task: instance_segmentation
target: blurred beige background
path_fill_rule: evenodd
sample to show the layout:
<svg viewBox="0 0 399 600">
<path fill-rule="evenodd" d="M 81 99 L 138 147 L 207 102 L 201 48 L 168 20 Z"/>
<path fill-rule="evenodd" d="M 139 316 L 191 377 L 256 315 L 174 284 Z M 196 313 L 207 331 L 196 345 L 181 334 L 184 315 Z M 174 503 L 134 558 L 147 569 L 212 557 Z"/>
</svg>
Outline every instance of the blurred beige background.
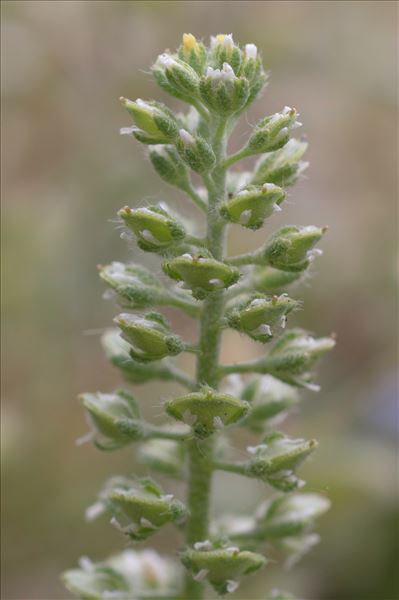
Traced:
<svg viewBox="0 0 399 600">
<path fill-rule="evenodd" d="M 310 490 L 327 490 L 334 507 L 319 523 L 322 542 L 291 573 L 274 564 L 235 593 L 239 599 L 263 599 L 267 590 L 278 585 L 307 600 L 394 600 L 397 596 L 396 578 L 397 526 L 396 291 L 397 40 L 397 4 L 393 2 L 245 2 L 14 1 L 2 3 L 3 159 L 3 520 L 3 600 L 55 600 L 68 598 L 59 581 L 59 573 L 85 554 L 97 560 L 123 547 L 123 539 L 104 521 L 87 526 L 82 513 L 108 475 L 144 472 L 135 462 L 133 448 L 108 454 L 73 444 L 87 429 L 76 396 L 80 391 L 110 390 L 119 383 L 118 373 L 107 364 L 100 347 L 98 332 L 107 327 L 118 308 L 101 298 L 103 291 L 94 266 L 114 259 L 143 261 L 159 270 L 157 261 L 126 245 L 112 221 L 118 208 L 150 199 L 174 200 L 185 215 L 197 215 L 180 195 L 162 184 L 152 171 L 140 145 L 118 135 L 119 128 L 129 123 L 117 97 L 163 97 L 148 75 L 149 64 L 166 48 L 175 49 L 184 31 L 206 39 L 211 34 L 232 32 L 236 41 L 257 43 L 272 74 L 269 88 L 247 117 L 249 123 L 288 104 L 298 108 L 310 144 L 308 177 L 293 189 L 283 212 L 267 226 L 273 229 L 284 223 L 330 225 L 311 285 L 295 290 L 305 305 L 295 322 L 321 334 L 336 331 L 339 345 L 320 370 L 321 394 L 305 394 L 302 412 L 290 419 L 285 428 L 295 435 L 317 436 L 321 446 L 312 462 L 302 468 Z M 225 475 L 215 485 L 215 511 L 251 511 L 268 490 L 254 482 L 243 485 L 236 477 Z M 159 417 L 159 401 L 175 389 L 154 384 L 136 389 L 146 415 Z M 227 361 L 259 354 L 258 345 L 231 334 L 223 354 Z M 266 233 L 248 234 L 236 229 L 230 243 L 232 254 L 257 245 Z M 165 551 L 181 542 L 171 529 L 153 539 L 155 546 Z M 190 322 L 170 313 L 177 330 L 194 336 Z M 248 126 L 244 121 L 231 146 L 240 146 Z M 236 436 L 237 447 L 247 441 Z"/>
</svg>

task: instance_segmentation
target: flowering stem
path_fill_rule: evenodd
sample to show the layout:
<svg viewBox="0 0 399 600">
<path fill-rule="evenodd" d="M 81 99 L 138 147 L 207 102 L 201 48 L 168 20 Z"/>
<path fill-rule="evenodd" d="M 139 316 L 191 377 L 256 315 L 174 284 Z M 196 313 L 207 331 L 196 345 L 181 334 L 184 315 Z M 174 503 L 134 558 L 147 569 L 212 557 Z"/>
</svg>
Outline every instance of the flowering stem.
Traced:
<svg viewBox="0 0 399 600">
<path fill-rule="evenodd" d="M 190 516 L 187 523 L 186 536 L 186 543 L 192 545 L 199 541 L 207 540 L 209 523 L 209 504 L 213 466 L 213 439 L 203 440 L 192 439 L 188 444 L 189 454 L 189 476 L 187 504 Z M 200 325 L 200 337 L 199 346 L 200 352 L 197 359 L 197 372 L 196 377 L 198 386 L 207 385 L 216 390 L 219 382 L 218 366 L 221 336 L 222 329 L 220 325 L 222 320 L 225 294 L 222 290 L 212 293 L 204 303 Z M 217 158 L 217 165 L 214 171 L 213 181 L 204 177 L 208 190 L 207 235 L 209 242 L 209 248 L 216 260 L 223 260 L 224 252 L 224 223 L 215 209 L 225 198 L 225 169 L 219 166 L 225 151 L 225 132 L 223 123 L 217 128 L 213 142 L 213 149 Z M 194 580 L 189 572 L 186 577 L 186 581 L 184 599 L 189 600 L 198 600 L 203 598 L 203 584 Z"/>
<path fill-rule="evenodd" d="M 222 165 L 225 169 L 231 166 L 242 159 L 246 157 L 251 155 L 251 153 L 246 146 L 240 150 L 226 158 Z"/>
</svg>

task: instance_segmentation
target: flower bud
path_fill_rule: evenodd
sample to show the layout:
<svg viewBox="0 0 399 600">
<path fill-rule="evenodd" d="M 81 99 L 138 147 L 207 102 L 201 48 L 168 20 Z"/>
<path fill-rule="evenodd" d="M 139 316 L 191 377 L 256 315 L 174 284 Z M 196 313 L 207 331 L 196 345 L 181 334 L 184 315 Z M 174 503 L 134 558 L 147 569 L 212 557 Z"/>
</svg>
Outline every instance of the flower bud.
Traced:
<svg viewBox="0 0 399 600">
<path fill-rule="evenodd" d="M 202 43 L 197 41 L 194 35 L 184 33 L 182 40 L 182 44 L 179 49 L 179 58 L 190 65 L 199 75 L 202 75 L 206 60 L 206 48 Z"/>
<path fill-rule="evenodd" d="M 228 311 L 226 315 L 227 320 L 230 327 L 244 333 L 256 341 L 264 343 L 270 341 L 273 336 L 273 330 L 277 327 L 284 328 L 285 326 L 288 314 L 299 307 L 299 303 L 289 297 L 285 293 L 278 296 L 267 296 L 256 294 L 250 298 L 240 303 Z"/>
<path fill-rule="evenodd" d="M 100 392 L 83 394 L 79 397 L 82 402 L 90 421 L 94 428 L 95 434 L 95 445 L 101 449 L 108 450 L 116 449 L 135 441 L 143 439 L 145 432 L 145 425 L 140 419 L 138 404 L 133 396 L 124 390 L 119 390 L 114 393 L 106 394 Z M 123 425 L 125 422 L 129 422 L 131 426 L 131 430 L 129 436 L 124 432 Z"/>
<path fill-rule="evenodd" d="M 237 77 L 233 69 L 226 61 L 221 69 L 214 69 L 209 65 L 205 75 L 201 78 L 200 85 L 200 91 L 201 97 L 205 105 L 212 111 L 224 116 L 230 115 L 241 109 L 247 101 L 249 94 L 249 81 L 244 77 Z"/>
<path fill-rule="evenodd" d="M 289 107 L 285 107 L 282 112 L 273 115 L 265 118 L 256 126 L 248 141 L 248 150 L 253 154 L 275 151 L 283 147 L 288 141 L 291 130 L 302 125 L 295 119 L 298 117 L 296 110 Z"/>
<path fill-rule="evenodd" d="M 156 378 L 163 380 L 169 380 L 173 378 L 164 360 L 162 364 L 146 363 L 133 359 L 129 354 L 130 348 L 129 344 L 122 338 L 118 329 L 109 329 L 102 337 L 102 344 L 107 357 L 113 365 L 119 368 L 125 380 L 135 384 L 140 384 Z"/>
<path fill-rule="evenodd" d="M 262 568 L 267 564 L 267 560 L 263 556 L 259 554 L 247 551 L 242 551 L 238 548 L 233 546 L 214 549 L 210 543 L 203 542 L 205 548 L 208 548 L 208 543 L 212 549 L 188 549 L 181 555 L 181 560 L 186 569 L 192 573 L 195 580 L 199 581 L 206 579 L 220 595 L 233 592 L 238 588 L 238 579 L 243 576 L 254 572 Z M 195 545 L 194 548 L 200 546 L 201 542 Z"/>
<path fill-rule="evenodd" d="M 162 145 L 152 147 L 149 154 L 150 159 L 155 170 L 162 179 L 171 185 L 184 190 L 189 186 L 189 177 L 187 168 L 177 152 L 174 146 Z"/>
<path fill-rule="evenodd" d="M 156 304 L 162 304 L 168 291 L 151 272 L 143 266 L 135 264 L 125 264 L 118 262 L 114 262 L 109 265 L 100 267 L 99 272 L 100 277 L 117 295 L 118 302 L 127 308 L 144 308 Z"/>
<path fill-rule="evenodd" d="M 177 144 L 177 150 L 182 158 L 191 168 L 194 172 L 203 173 L 209 171 L 214 166 L 216 159 L 212 148 L 205 139 L 199 136 L 194 136 L 184 129 L 180 129 Z"/>
<path fill-rule="evenodd" d="M 276 293 L 280 292 L 288 286 L 303 277 L 303 272 L 297 272 L 283 271 L 270 267 L 256 266 L 251 272 L 250 280 L 254 288 L 258 291 L 264 293 Z"/>
<path fill-rule="evenodd" d="M 317 242 L 321 239 L 327 228 L 321 228 L 313 226 L 286 226 L 277 231 L 270 239 L 266 246 L 264 253 L 264 257 L 272 267 L 286 271 L 292 271 L 296 272 L 305 270 L 316 256 L 321 254 L 322 250 L 313 249 Z"/>
<path fill-rule="evenodd" d="M 220 210 L 223 217 L 227 220 L 234 223 L 238 223 L 250 229 L 256 230 L 263 226 L 265 220 L 275 212 L 281 210 L 280 205 L 285 198 L 285 192 L 279 187 L 271 183 L 267 183 L 262 186 L 249 186 L 238 193 L 222 205 Z"/>
<path fill-rule="evenodd" d="M 290 139 L 283 147 L 276 151 L 268 153 L 260 158 L 255 167 L 255 171 L 251 183 L 255 185 L 261 185 L 265 183 L 272 183 L 284 187 L 292 186 L 307 167 L 309 163 L 300 160 L 305 152 L 308 146 L 307 142 L 302 141 L 295 139 Z"/>
<path fill-rule="evenodd" d="M 219 429 L 236 422 L 245 416 L 249 408 L 248 403 L 244 401 L 227 394 L 220 393 L 210 389 L 188 394 L 170 400 L 165 404 L 165 409 L 168 414 L 176 419 L 192 426 L 196 436 L 202 438 L 207 437 Z"/>
<path fill-rule="evenodd" d="M 93 563 L 85 556 L 80 561 L 80 568 L 67 571 L 63 575 L 63 581 L 70 592 L 85 600 L 105 600 L 110 597 L 116 600 L 126 600 L 144 596 L 148 598 L 160 597 L 171 600 L 178 597 L 178 589 L 181 578 L 181 571 L 176 561 L 159 555 L 152 549 L 137 551 L 130 549 L 126 549 L 122 553 L 115 555 L 100 563 Z"/>
<path fill-rule="evenodd" d="M 314 365 L 324 354 L 335 346 L 335 341 L 332 337 L 316 338 L 309 335 L 304 331 L 299 329 L 295 329 L 286 332 L 277 342 L 271 350 L 267 358 L 267 367 L 269 372 L 286 382 L 295 385 L 318 391 L 319 387 L 312 383 L 312 374 L 311 370 Z"/>
<path fill-rule="evenodd" d="M 244 421 L 245 425 L 256 431 L 261 431 L 267 421 L 277 416 L 282 416 L 289 409 L 298 403 L 299 399 L 297 390 L 292 386 L 288 385 L 277 379 L 269 375 L 265 375 L 249 383 L 240 396 L 250 403 L 250 410 Z"/>
<path fill-rule="evenodd" d="M 197 299 L 204 299 L 209 293 L 229 287 L 238 281 L 240 274 L 238 269 L 224 263 L 200 254 L 196 255 L 184 254 L 183 255 L 163 264 L 162 268 L 167 275 L 175 280 L 184 282 L 185 286 L 192 290 L 193 296 Z"/>
<path fill-rule="evenodd" d="M 160 313 L 151 312 L 144 316 L 125 313 L 121 314 L 113 320 L 118 325 L 122 332 L 122 337 L 131 345 L 130 354 L 132 358 L 140 362 L 159 360 L 167 356 L 173 356 L 178 354 L 184 350 L 184 344 L 180 337 L 172 334 L 169 324 Z"/>
<path fill-rule="evenodd" d="M 133 209 L 126 207 L 119 210 L 118 214 L 130 230 L 134 232 L 137 237 L 139 247 L 145 251 L 156 252 L 164 249 L 184 239 L 186 233 L 183 225 L 166 210 L 159 205 Z"/>
<path fill-rule="evenodd" d="M 167 53 L 163 53 L 158 58 L 152 69 L 154 77 L 160 87 L 168 93 L 178 98 L 186 101 L 190 103 L 194 98 L 198 98 L 199 77 L 195 70 L 186 62 Z"/>
<path fill-rule="evenodd" d="M 308 531 L 313 528 L 315 519 L 325 513 L 330 507 L 330 501 L 325 497 L 318 494 L 310 493 L 308 494 L 296 494 L 280 496 L 276 499 L 270 501 L 266 501 L 257 511 L 257 527 L 261 529 L 263 537 L 269 539 L 275 539 L 295 536 Z"/>
<path fill-rule="evenodd" d="M 183 478 L 185 458 L 185 447 L 180 443 L 172 440 L 156 439 L 151 439 L 140 445 L 139 456 L 141 460 L 146 466 L 159 472 L 165 475 L 179 479 Z"/>
<path fill-rule="evenodd" d="M 160 487 L 152 479 L 145 479 L 134 481 L 120 477 L 115 477 L 108 481 L 99 496 L 99 500 L 94 506 L 96 507 L 95 516 L 104 511 L 110 512 L 113 516 L 111 523 L 113 524 L 132 540 L 139 541 L 147 538 L 168 522 L 181 522 L 186 517 L 186 509 L 180 501 L 174 499 L 172 495 L 165 495 Z M 86 514 L 90 517 L 91 506 Z"/>
<path fill-rule="evenodd" d="M 243 58 L 242 52 L 239 46 L 234 43 L 232 34 L 219 34 L 215 37 L 211 36 L 211 51 L 209 59 L 210 64 L 213 68 L 222 69 L 224 63 L 228 63 L 236 74 L 239 73 Z"/>
<path fill-rule="evenodd" d="M 302 439 L 293 439 L 279 432 L 271 432 L 265 436 L 264 440 L 260 445 L 248 448 L 248 450 L 253 456 L 246 467 L 249 475 L 262 480 L 281 491 L 290 491 L 301 486 L 302 482 L 295 476 L 294 471 L 307 457 L 317 446 L 316 440 L 307 441 Z"/>
<path fill-rule="evenodd" d="M 132 117 L 137 127 L 121 129 L 121 133 L 131 133 L 138 141 L 148 144 L 160 144 L 173 142 L 176 138 L 178 131 L 178 125 L 173 114 L 167 107 L 160 103 L 153 101 L 148 102 L 138 99 L 134 102 L 122 97 L 121 101 Z"/>
</svg>

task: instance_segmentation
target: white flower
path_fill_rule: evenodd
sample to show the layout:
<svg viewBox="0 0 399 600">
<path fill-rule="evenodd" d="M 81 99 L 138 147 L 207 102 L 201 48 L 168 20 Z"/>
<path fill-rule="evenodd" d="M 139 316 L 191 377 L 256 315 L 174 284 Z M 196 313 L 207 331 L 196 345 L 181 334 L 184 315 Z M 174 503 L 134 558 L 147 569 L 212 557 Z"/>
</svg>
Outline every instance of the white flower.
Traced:
<svg viewBox="0 0 399 600">
<path fill-rule="evenodd" d="M 257 46 L 254 44 L 246 44 L 245 47 L 245 56 L 247 60 L 256 60 L 257 56 Z"/>
<path fill-rule="evenodd" d="M 195 139 L 194 138 L 188 131 L 184 129 L 180 129 L 179 132 L 179 136 L 182 142 L 186 145 L 192 145 L 195 143 Z"/>
</svg>

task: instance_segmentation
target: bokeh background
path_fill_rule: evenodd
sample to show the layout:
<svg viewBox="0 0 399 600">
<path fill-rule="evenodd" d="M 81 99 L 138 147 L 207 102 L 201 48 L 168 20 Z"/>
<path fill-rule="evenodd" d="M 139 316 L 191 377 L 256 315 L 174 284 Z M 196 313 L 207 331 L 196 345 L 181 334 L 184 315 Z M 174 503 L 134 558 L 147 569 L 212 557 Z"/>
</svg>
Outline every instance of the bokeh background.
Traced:
<svg viewBox="0 0 399 600">
<path fill-rule="evenodd" d="M 88 526 L 82 514 L 107 476 L 146 471 L 136 461 L 133 448 L 109 454 L 74 443 L 87 429 L 76 396 L 80 391 L 111 390 L 120 383 L 119 374 L 105 361 L 98 337 L 118 309 L 103 297 L 95 266 L 113 259 L 142 261 L 159 271 L 158 263 L 122 240 L 113 220 L 118 207 L 167 198 L 188 216 L 198 217 L 181 195 L 163 185 L 153 173 L 141 146 L 117 132 L 130 121 L 118 103 L 118 97 L 163 97 L 149 76 L 148 65 L 166 48 L 175 49 L 184 31 L 206 39 L 211 34 L 233 32 L 236 41 L 257 43 L 272 74 L 271 83 L 232 141 L 232 149 L 240 147 L 250 123 L 289 104 L 299 109 L 310 144 L 308 177 L 293 189 L 282 215 L 273 218 L 272 229 L 286 223 L 330 225 L 312 281 L 294 291 L 304 300 L 305 310 L 296 317 L 296 323 L 319 333 L 337 332 L 338 346 L 320 370 L 321 394 L 305 394 L 301 413 L 294 415 L 284 426 L 291 434 L 316 436 L 321 443 L 317 454 L 302 470 L 310 490 L 327 492 L 334 507 L 318 524 L 323 541 L 290 573 L 275 564 L 243 585 L 234 597 L 260 600 L 273 585 L 284 588 L 307 600 L 393 600 L 397 597 L 396 560 L 397 544 L 397 363 L 396 262 L 397 4 L 393 2 L 248 2 L 2 1 L 3 153 L 3 465 L 3 600 L 56 600 L 70 597 L 59 582 L 59 573 L 85 554 L 97 560 L 120 549 L 124 541 L 104 520 Z M 266 491 L 263 486 L 225 474 L 216 481 L 214 507 L 216 512 L 252 511 Z M 159 402 L 178 388 L 153 384 L 136 389 L 146 416 L 159 418 Z M 229 333 L 223 352 L 225 361 L 258 355 L 258 345 Z M 235 228 L 230 244 L 232 254 L 257 245 L 266 233 L 249 234 Z M 181 543 L 172 528 L 154 538 L 154 544 L 163 552 Z M 194 336 L 191 322 L 169 312 L 177 331 Z M 233 442 L 238 446 L 244 442 L 238 435 Z"/>
</svg>

